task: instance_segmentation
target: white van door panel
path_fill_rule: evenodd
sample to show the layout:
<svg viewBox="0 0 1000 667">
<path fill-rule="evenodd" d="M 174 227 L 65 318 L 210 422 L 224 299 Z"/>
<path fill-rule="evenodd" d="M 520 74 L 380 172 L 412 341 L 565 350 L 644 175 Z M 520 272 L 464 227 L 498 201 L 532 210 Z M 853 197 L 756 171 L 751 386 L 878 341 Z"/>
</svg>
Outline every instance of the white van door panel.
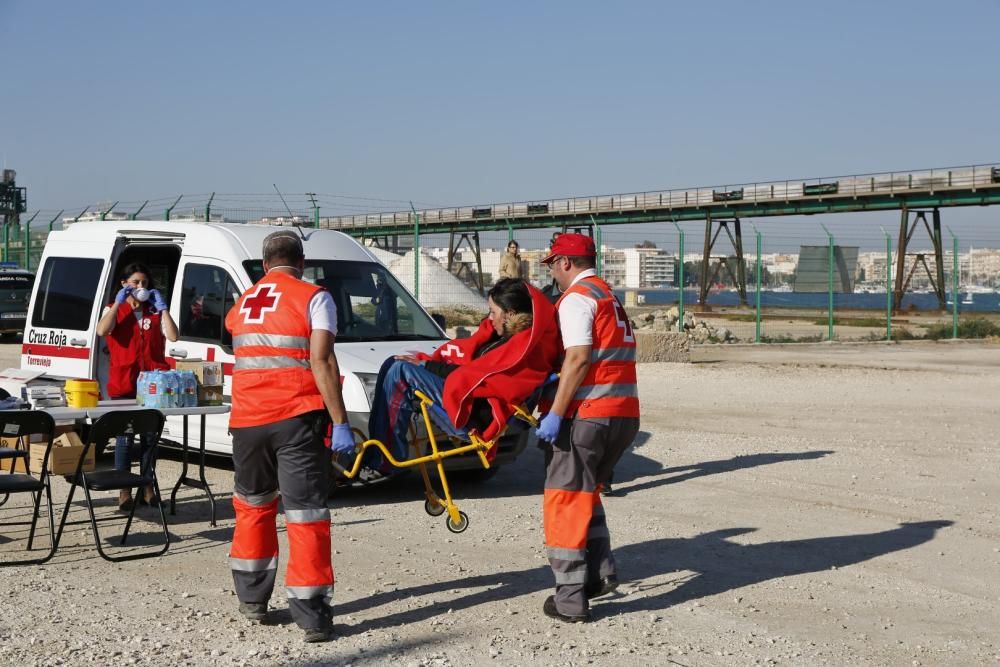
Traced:
<svg viewBox="0 0 1000 667">
<path fill-rule="evenodd" d="M 229 335 L 224 326 L 225 315 L 246 288 L 244 274 L 223 262 L 211 258 L 187 257 L 182 260 L 170 306 L 172 314 L 178 326 L 179 340 L 167 345 L 168 363 L 184 360 L 222 361 L 224 380 L 223 393 L 228 403 L 231 393 L 231 377 L 234 359 Z M 228 434 L 228 415 L 210 415 L 206 421 L 206 448 L 210 451 L 231 453 L 231 440 Z M 167 418 L 164 436 L 179 442 L 183 433 L 182 417 Z M 189 425 L 189 437 L 196 438 L 199 425 L 193 420 Z"/>
<path fill-rule="evenodd" d="M 75 242 L 71 247 L 48 247 L 39 270 L 22 344 L 21 368 L 44 369 L 49 376 L 68 378 L 78 377 L 87 378 L 94 377 L 96 366 L 95 360 L 101 343 L 96 336 L 96 324 L 104 304 L 102 296 L 108 289 L 108 267 L 113 261 L 114 254 L 109 258 L 107 245 Z"/>
</svg>

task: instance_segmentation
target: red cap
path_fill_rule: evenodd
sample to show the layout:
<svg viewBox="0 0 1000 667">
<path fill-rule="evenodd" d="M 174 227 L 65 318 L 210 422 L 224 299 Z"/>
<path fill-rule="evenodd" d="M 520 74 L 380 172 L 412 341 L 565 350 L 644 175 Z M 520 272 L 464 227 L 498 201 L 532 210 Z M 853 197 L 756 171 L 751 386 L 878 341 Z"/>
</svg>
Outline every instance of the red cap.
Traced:
<svg viewBox="0 0 1000 667">
<path fill-rule="evenodd" d="M 540 261 L 545 264 L 552 262 L 557 256 L 576 257 L 595 257 L 596 253 L 595 246 L 592 238 L 583 234 L 571 233 L 558 234 L 550 248 L 550 254 Z"/>
</svg>

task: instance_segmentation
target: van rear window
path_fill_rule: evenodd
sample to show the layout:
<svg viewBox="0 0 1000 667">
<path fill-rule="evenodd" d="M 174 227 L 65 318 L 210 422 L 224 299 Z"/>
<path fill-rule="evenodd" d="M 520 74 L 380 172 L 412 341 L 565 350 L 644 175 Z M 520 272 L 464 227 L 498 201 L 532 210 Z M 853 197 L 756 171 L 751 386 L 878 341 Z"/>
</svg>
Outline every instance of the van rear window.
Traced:
<svg viewBox="0 0 1000 667">
<path fill-rule="evenodd" d="M 40 275 L 36 301 L 31 320 L 32 326 L 68 329 L 85 331 L 89 329 L 91 316 L 105 260 L 93 258 L 59 257 L 50 257 L 46 261 Z"/>
</svg>

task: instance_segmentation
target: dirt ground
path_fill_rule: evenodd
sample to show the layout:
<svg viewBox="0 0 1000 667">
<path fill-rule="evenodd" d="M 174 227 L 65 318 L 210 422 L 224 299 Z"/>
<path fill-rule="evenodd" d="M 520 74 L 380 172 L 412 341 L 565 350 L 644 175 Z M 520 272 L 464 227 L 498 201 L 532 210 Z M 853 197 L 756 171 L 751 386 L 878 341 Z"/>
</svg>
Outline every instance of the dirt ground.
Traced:
<svg viewBox="0 0 1000 667">
<path fill-rule="evenodd" d="M 332 499 L 337 640 L 305 646 L 280 594 L 273 599 L 275 625 L 255 626 L 239 617 L 226 560 L 232 524 L 231 473 L 221 461 L 208 474 L 220 501 L 218 528 L 209 525 L 205 498 L 193 489 L 182 490 L 169 554 L 157 559 L 112 565 L 98 558 L 86 525 L 68 531 L 55 558 L 44 566 L 0 569 L 0 664 L 255 665 L 758 665 L 961 665 L 1000 664 L 1000 549 L 998 419 L 1000 346 L 968 343 L 915 343 L 894 345 L 708 346 L 695 350 L 696 363 L 641 365 L 642 432 L 617 469 L 614 495 L 605 502 L 623 584 L 618 594 L 594 604 L 592 624 L 566 626 L 543 617 L 540 606 L 554 583 L 545 561 L 541 528 L 542 456 L 534 447 L 488 482 L 456 484 L 456 497 L 472 521 L 464 535 L 450 534 L 441 519 L 425 515 L 417 481 L 337 494 Z M 0 533 L 0 558 L 23 545 L 24 527 L 4 527 Z M 139 512 L 137 546 L 155 541 L 151 510 Z M 25 502 L 12 500 L 0 508 L 0 520 L 25 517 Z M 158 467 L 163 486 L 173 485 L 180 466 L 168 458 Z M 0 363 L 16 360 L 16 349 L 0 350 Z M 68 487 L 60 477 L 54 483 L 58 503 Z M 102 496 L 103 512 L 111 512 L 113 498 Z M 75 502 L 72 518 L 84 518 L 83 506 Z M 121 524 L 104 524 L 108 536 Z"/>
</svg>

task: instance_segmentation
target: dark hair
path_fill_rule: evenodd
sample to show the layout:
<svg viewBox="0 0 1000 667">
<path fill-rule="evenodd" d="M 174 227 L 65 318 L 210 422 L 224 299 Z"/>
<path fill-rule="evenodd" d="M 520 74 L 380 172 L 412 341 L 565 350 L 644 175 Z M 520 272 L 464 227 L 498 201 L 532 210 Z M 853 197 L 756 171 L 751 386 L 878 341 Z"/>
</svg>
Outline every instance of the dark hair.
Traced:
<svg viewBox="0 0 1000 667">
<path fill-rule="evenodd" d="M 527 286 L 523 280 L 515 278 L 506 278 L 497 282 L 488 293 L 488 297 L 505 312 L 523 313 L 532 314 L 532 298 Z"/>
<path fill-rule="evenodd" d="M 292 264 L 296 263 L 304 259 L 304 253 L 301 239 L 292 231 L 279 231 L 270 234 L 265 238 L 262 247 L 262 258 L 265 263 L 273 265 L 277 262 Z"/>
<path fill-rule="evenodd" d="M 515 240 L 510 240 L 507 245 L 508 248 L 512 246 L 520 248 L 519 247 L 519 243 Z"/>
<path fill-rule="evenodd" d="M 148 285 L 148 289 L 155 289 L 153 277 L 147 266 L 140 262 L 132 262 L 123 268 L 120 274 L 120 281 L 127 281 L 129 277 L 135 273 L 142 273 L 147 277 Z"/>
</svg>

